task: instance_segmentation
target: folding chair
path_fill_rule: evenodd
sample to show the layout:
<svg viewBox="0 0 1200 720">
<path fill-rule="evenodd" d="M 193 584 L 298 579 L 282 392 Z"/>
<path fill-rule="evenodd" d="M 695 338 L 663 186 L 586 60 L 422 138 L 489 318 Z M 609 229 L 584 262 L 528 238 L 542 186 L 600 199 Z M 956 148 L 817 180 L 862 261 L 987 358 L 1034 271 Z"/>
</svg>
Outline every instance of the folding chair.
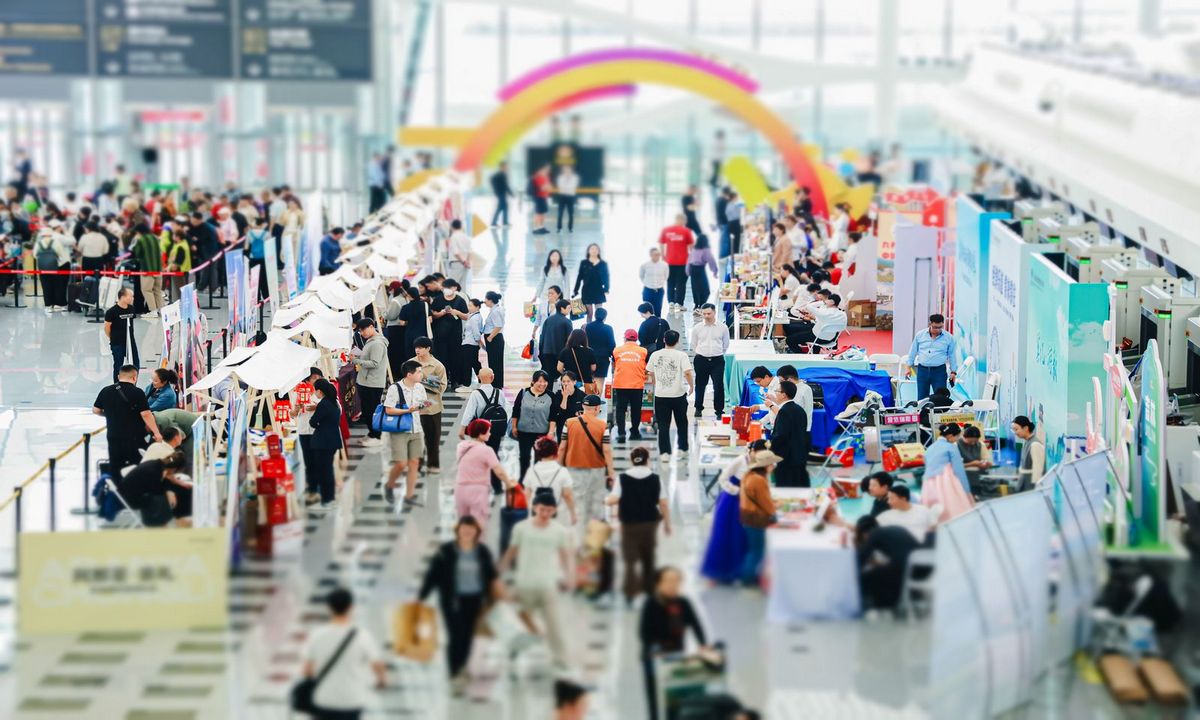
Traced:
<svg viewBox="0 0 1200 720">
<path fill-rule="evenodd" d="M 131 507 L 119 492 L 114 482 L 111 477 L 106 477 L 105 482 L 108 491 L 114 494 L 114 495 L 122 505 L 123 509 L 114 519 L 110 526 L 114 528 L 145 528 L 141 519 L 140 514 Z"/>
<path fill-rule="evenodd" d="M 848 334 L 848 331 L 844 330 L 835 333 L 834 337 L 828 340 L 822 340 L 818 338 L 808 345 L 808 354 L 831 354 L 837 350 L 842 336 Z"/>
<path fill-rule="evenodd" d="M 897 616 L 908 618 L 914 615 L 922 616 L 932 609 L 932 596 L 934 585 L 934 575 L 936 564 L 936 553 L 934 549 L 922 548 L 911 551 L 904 574 L 900 598 L 896 608 Z M 919 593 L 921 597 L 919 602 L 913 602 L 913 592 Z"/>
</svg>

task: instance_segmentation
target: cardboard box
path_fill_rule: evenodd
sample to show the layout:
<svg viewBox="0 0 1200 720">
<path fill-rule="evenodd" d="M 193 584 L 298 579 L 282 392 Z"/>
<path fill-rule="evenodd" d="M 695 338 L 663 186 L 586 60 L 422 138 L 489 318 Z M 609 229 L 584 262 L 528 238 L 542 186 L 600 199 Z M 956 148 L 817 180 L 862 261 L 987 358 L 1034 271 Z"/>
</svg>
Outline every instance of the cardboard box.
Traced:
<svg viewBox="0 0 1200 720">
<path fill-rule="evenodd" d="M 876 302 L 872 300 L 851 300 L 848 313 L 848 326 L 857 328 L 874 327 L 876 323 Z"/>
</svg>

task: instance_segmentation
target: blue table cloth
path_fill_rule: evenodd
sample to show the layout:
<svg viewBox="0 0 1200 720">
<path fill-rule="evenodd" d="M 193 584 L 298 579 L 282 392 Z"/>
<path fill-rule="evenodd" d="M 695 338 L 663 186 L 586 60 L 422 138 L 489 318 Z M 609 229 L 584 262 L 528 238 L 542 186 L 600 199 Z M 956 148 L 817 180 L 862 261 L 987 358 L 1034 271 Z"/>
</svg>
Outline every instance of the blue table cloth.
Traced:
<svg viewBox="0 0 1200 720">
<path fill-rule="evenodd" d="M 881 394 L 885 406 L 893 405 L 893 395 L 890 377 L 883 370 L 851 370 L 836 368 L 802 368 L 798 370 L 799 377 L 810 384 L 820 385 L 824 398 L 824 408 L 814 408 L 810 447 L 817 452 L 824 452 L 836 437 L 838 426 L 835 418 L 842 412 L 854 398 L 862 399 L 869 390 Z M 763 389 L 746 376 L 743 381 L 739 404 L 744 406 L 762 403 Z"/>
</svg>

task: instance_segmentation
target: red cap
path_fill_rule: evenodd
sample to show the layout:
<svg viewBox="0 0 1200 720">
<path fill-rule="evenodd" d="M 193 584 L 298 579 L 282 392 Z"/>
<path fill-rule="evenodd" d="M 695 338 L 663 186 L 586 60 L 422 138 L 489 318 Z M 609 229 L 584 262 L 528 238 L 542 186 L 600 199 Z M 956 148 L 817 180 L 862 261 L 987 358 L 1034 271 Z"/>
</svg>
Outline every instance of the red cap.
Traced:
<svg viewBox="0 0 1200 720">
<path fill-rule="evenodd" d="M 638 338 L 638 332 L 633 329 L 627 329 L 624 333 L 624 339 L 627 341 L 636 341 Z"/>
</svg>

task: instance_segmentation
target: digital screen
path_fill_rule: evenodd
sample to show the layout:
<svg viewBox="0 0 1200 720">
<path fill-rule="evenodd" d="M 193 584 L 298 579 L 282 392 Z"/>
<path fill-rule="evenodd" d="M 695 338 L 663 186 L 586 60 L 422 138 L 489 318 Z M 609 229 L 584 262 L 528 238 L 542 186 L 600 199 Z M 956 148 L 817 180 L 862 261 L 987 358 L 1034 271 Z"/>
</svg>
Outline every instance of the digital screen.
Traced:
<svg viewBox="0 0 1200 720">
<path fill-rule="evenodd" d="M 90 71 L 87 18 L 87 0 L 0 0 L 0 74 L 39 75 L 88 75 Z"/>
<path fill-rule="evenodd" d="M 96 74 L 103 77 L 186 78 L 233 78 L 232 43 L 232 0 L 96 0 L 94 36 L 97 50 Z"/>
<path fill-rule="evenodd" d="M 370 0 L 240 0 L 240 72 L 243 79 L 286 80 L 371 80 L 371 25 Z"/>
</svg>

